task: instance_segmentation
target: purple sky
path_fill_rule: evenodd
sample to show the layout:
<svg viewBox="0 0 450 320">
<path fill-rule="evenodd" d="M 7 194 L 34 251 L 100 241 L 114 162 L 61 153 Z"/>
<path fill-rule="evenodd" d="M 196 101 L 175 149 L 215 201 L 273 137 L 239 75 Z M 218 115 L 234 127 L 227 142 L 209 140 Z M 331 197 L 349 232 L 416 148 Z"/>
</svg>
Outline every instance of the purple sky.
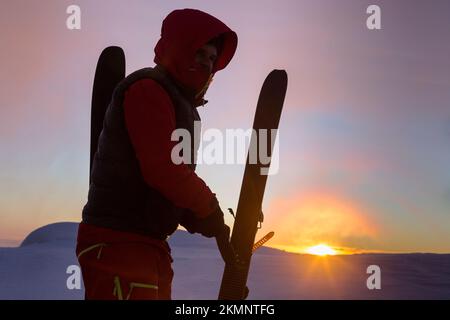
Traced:
<svg viewBox="0 0 450 320">
<path fill-rule="evenodd" d="M 269 179 L 264 205 L 267 221 L 262 232 L 272 230 L 277 233 L 271 244 L 295 250 L 323 242 L 354 251 L 450 252 L 450 14 L 450 1 L 285 1 L 130 1 L 4 1 L 0 15 L 0 63 L 2 71 L 0 105 L 0 241 L 19 240 L 36 227 L 56 221 L 79 221 L 86 200 L 88 183 L 90 100 L 93 76 L 98 55 L 108 45 L 121 45 L 127 54 L 127 73 L 145 66 L 153 66 L 153 47 L 158 39 L 162 20 L 173 9 L 189 7 L 202 10 L 216 16 L 238 33 L 239 43 L 235 58 L 224 71 L 218 73 L 206 96 L 210 102 L 206 108 L 200 110 L 204 128 L 249 128 L 260 88 L 265 76 L 274 68 L 286 69 L 289 75 L 289 85 L 280 127 L 280 172 Z M 201 165 L 198 172 L 218 196 L 223 208 L 236 207 L 243 169 L 240 165 Z M 378 4 L 381 8 L 382 30 L 371 31 L 366 28 L 366 9 L 369 4 Z M 66 9 L 71 3 L 81 6 L 81 30 L 68 30 L 65 25 Z"/>
</svg>

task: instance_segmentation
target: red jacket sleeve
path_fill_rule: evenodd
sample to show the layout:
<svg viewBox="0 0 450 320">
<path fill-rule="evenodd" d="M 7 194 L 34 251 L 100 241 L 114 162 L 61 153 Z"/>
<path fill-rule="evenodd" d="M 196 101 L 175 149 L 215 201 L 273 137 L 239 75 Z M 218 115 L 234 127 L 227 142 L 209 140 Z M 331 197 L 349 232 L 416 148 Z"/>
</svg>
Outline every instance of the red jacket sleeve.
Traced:
<svg viewBox="0 0 450 320">
<path fill-rule="evenodd" d="M 149 79 L 144 79 L 136 82 L 126 91 L 124 99 L 124 106 L 125 120 L 129 135 L 137 156 L 144 179 L 148 185 L 154 188 L 177 206 L 191 210 L 199 217 L 204 217 L 208 215 L 214 210 L 215 196 L 203 180 L 186 164 L 174 164 L 171 159 L 172 148 L 178 143 L 171 140 L 171 133 L 176 129 L 175 114 L 171 99 L 163 88 L 156 81 Z"/>
</svg>

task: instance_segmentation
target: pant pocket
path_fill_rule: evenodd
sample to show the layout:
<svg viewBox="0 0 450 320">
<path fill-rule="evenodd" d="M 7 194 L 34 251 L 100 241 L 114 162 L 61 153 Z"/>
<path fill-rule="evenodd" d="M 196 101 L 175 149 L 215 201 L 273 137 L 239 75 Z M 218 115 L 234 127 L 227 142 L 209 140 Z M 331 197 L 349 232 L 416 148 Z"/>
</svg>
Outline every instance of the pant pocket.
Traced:
<svg viewBox="0 0 450 320">
<path fill-rule="evenodd" d="M 125 297 L 123 289 L 122 284 L 119 277 L 115 275 L 114 280 L 114 286 L 113 295 L 116 296 L 118 300 L 139 300 L 158 299 L 158 285 L 149 283 L 132 282 L 128 283 L 127 288 L 128 286 L 128 292 Z"/>
</svg>

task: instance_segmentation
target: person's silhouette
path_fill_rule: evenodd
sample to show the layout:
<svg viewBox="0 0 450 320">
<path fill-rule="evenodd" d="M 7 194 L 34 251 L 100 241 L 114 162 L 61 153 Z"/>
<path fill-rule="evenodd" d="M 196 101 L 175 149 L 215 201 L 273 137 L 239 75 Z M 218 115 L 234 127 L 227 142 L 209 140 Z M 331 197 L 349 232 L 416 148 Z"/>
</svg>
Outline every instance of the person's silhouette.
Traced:
<svg viewBox="0 0 450 320">
<path fill-rule="evenodd" d="M 76 252 L 82 271 L 87 299 L 170 299 L 173 274 L 169 246 L 166 240 L 181 224 L 191 233 L 196 232 L 208 237 L 213 237 L 229 231 L 215 194 L 195 172 L 195 162 L 176 164 L 171 159 L 172 148 L 179 142 L 171 140 L 172 131 L 185 128 L 194 138 L 194 122 L 201 120 L 196 108 L 207 103 L 204 96 L 215 73 L 225 68 L 231 60 L 237 47 L 237 34 L 216 18 L 202 11 L 193 9 L 184 9 L 171 12 L 163 21 L 160 39 L 155 47 L 155 67 L 141 69 L 132 73 L 118 84 L 106 113 L 93 162 L 88 200 L 83 209 L 83 217 L 79 227 Z M 195 148 L 191 148 L 190 160 L 194 160 Z"/>
</svg>

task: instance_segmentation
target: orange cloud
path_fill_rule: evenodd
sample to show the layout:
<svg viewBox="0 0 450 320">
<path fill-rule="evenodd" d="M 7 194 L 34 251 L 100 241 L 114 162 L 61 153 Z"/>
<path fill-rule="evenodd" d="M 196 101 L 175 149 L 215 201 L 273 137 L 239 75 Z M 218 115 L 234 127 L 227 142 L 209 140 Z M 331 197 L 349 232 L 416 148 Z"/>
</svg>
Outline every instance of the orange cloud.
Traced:
<svg viewBox="0 0 450 320">
<path fill-rule="evenodd" d="M 366 245 L 373 245 L 376 241 L 379 230 L 378 226 L 363 208 L 353 201 L 335 193 L 323 191 L 314 191 L 316 192 L 299 193 L 292 197 L 274 199 L 270 204 L 266 214 L 267 218 L 264 227 L 275 231 L 276 235 L 269 245 L 275 247 L 283 248 L 289 251 L 305 252 L 307 248 L 321 243 L 325 243 L 335 248 L 341 253 L 350 253 L 364 251 Z"/>
</svg>

